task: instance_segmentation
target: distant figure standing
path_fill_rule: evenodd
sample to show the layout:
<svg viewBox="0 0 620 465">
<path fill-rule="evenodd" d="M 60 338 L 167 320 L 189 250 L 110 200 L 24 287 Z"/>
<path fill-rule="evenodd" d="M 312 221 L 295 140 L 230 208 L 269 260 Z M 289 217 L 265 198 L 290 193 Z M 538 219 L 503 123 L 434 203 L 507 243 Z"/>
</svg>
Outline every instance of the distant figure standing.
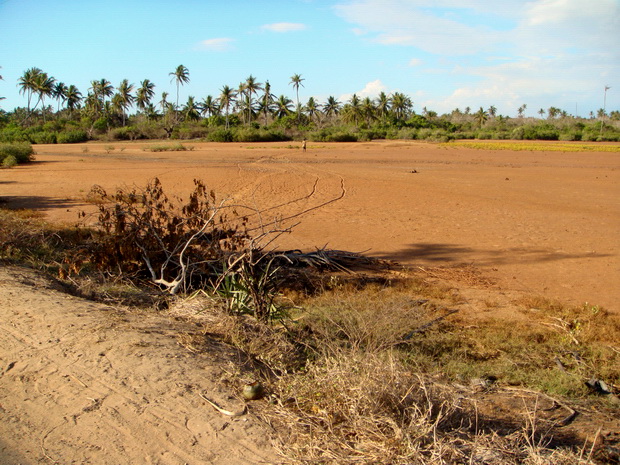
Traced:
<svg viewBox="0 0 620 465">
<path fill-rule="evenodd" d="M 302 151 L 305 152 L 306 152 L 307 143 L 305 137 L 302 142 Z"/>
</svg>

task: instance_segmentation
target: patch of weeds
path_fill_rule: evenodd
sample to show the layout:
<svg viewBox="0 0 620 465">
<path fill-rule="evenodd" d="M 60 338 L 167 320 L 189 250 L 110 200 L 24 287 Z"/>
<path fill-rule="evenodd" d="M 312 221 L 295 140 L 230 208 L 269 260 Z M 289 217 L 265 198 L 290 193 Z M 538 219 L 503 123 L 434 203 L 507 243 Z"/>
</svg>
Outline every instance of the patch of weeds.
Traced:
<svg viewBox="0 0 620 465">
<path fill-rule="evenodd" d="M 620 147 L 612 145 L 584 144 L 548 143 L 539 141 L 535 142 L 495 141 L 459 141 L 446 143 L 446 146 L 455 146 L 481 150 L 499 150 L 522 151 L 549 151 L 572 152 L 620 152 Z"/>
<path fill-rule="evenodd" d="M 180 143 L 176 143 L 174 144 L 163 144 L 153 145 L 148 147 L 143 150 L 148 151 L 155 152 L 174 151 L 191 151 L 195 148 L 192 146 L 186 146 Z"/>
</svg>

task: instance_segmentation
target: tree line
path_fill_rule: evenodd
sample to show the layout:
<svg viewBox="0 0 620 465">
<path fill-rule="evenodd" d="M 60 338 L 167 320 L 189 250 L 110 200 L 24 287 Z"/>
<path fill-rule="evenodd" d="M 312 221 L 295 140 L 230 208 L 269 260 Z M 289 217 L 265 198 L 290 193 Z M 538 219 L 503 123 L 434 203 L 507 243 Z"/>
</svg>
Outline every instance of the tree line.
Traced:
<svg viewBox="0 0 620 465">
<path fill-rule="evenodd" d="M 303 136 L 323 140 L 354 140 L 380 138 L 448 139 L 455 138 L 515 138 L 585 140 L 620 140 L 620 111 L 608 113 L 603 108 L 588 118 L 578 118 L 557 107 L 537 110 L 540 118 L 525 118 L 526 104 L 521 105 L 513 118 L 498 114 L 495 105 L 474 111 L 469 107 L 441 115 L 424 107 L 419 115 L 413 110 L 414 103 L 410 97 L 400 92 L 380 93 L 377 98 L 363 97 L 353 94 L 345 103 L 330 95 L 323 103 L 311 97 L 303 104 L 299 98 L 299 90 L 305 80 L 300 73 L 292 75 L 289 82 L 295 93 L 295 101 L 283 94 L 275 96 L 269 81 L 261 82 L 251 74 L 235 88 L 224 84 L 217 95 L 208 95 L 200 100 L 190 95 L 184 103 L 179 102 L 181 87 L 190 82 L 190 71 L 182 64 L 168 74 L 176 89 L 173 98 L 165 91 L 156 99 L 156 85 L 147 78 L 135 85 L 124 78 L 116 87 L 107 79 L 92 80 L 85 95 L 74 85 L 67 85 L 35 66 L 24 71 L 17 84 L 26 104 L 9 112 L 0 110 L 0 141 L 25 140 L 36 143 L 47 142 L 73 142 L 96 138 L 129 139 L 170 137 L 175 138 L 204 138 L 208 140 L 285 140 Z"/>
</svg>

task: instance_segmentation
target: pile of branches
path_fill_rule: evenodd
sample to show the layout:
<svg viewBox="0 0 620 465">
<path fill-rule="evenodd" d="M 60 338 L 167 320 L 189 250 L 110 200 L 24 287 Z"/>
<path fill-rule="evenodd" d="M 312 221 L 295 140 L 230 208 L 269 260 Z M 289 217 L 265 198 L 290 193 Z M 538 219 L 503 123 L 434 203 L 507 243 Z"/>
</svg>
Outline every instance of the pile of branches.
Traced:
<svg viewBox="0 0 620 465">
<path fill-rule="evenodd" d="M 144 189 L 132 188 L 119 188 L 112 195 L 98 185 L 92 188 L 89 199 L 98 206 L 98 233 L 88 259 L 99 269 L 120 271 L 123 275 L 147 280 L 169 294 L 186 293 L 207 288 L 225 299 L 230 310 L 253 315 L 260 320 L 265 321 L 278 316 L 280 312 L 276 303 L 279 287 L 285 274 L 280 271 L 286 267 L 311 266 L 318 269 L 332 269 L 347 271 L 353 260 L 361 260 L 361 255 L 322 249 L 305 255 L 299 251 L 277 252 L 271 249 L 280 235 L 291 231 L 298 217 L 344 197 L 344 184 L 337 196 L 300 211 L 295 211 L 287 216 L 274 213 L 297 202 L 311 198 L 316 192 L 317 181 L 308 195 L 261 210 L 219 199 L 201 180 L 194 180 L 194 188 L 187 201 L 177 197 L 170 198 L 164 192 L 161 182 L 156 177 Z"/>
</svg>

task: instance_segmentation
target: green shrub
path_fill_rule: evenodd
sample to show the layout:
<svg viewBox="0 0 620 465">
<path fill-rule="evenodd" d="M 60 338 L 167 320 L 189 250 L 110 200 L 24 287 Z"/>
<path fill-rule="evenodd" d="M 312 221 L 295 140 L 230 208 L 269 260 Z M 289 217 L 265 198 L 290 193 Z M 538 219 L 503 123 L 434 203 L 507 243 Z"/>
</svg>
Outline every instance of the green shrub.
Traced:
<svg viewBox="0 0 620 465">
<path fill-rule="evenodd" d="M 180 143 L 176 143 L 172 144 L 159 144 L 150 146 L 144 149 L 146 151 L 156 152 L 173 151 L 191 151 L 195 147 L 189 146 L 185 146 Z"/>
<path fill-rule="evenodd" d="M 564 132 L 560 134 L 559 139 L 561 141 L 581 141 L 582 137 L 582 136 L 581 132 L 578 132 L 575 131 L 571 132 Z"/>
<path fill-rule="evenodd" d="M 406 122 L 407 127 L 420 129 L 421 128 L 429 128 L 432 126 L 430 122 L 425 117 L 421 115 L 415 114 L 410 117 Z"/>
<path fill-rule="evenodd" d="M 221 128 L 217 128 L 217 129 L 209 132 L 206 138 L 208 141 L 217 142 L 233 142 L 233 135 L 231 131 L 227 129 Z"/>
<path fill-rule="evenodd" d="M 469 131 L 458 131 L 453 134 L 456 140 L 457 139 L 476 139 L 477 134 L 475 132 Z"/>
<path fill-rule="evenodd" d="M 285 135 L 281 130 L 262 130 L 254 128 L 238 128 L 233 131 L 232 137 L 234 142 L 279 142 L 292 140 L 289 136 Z"/>
<path fill-rule="evenodd" d="M 513 139 L 520 140 L 558 140 L 560 136 L 559 129 L 548 123 L 539 123 L 541 124 L 527 125 L 515 128 L 511 134 Z"/>
<path fill-rule="evenodd" d="M 357 142 L 359 137 L 355 134 L 347 132 L 337 132 L 326 137 L 326 142 Z"/>
<path fill-rule="evenodd" d="M 125 127 L 120 127 L 112 129 L 109 133 L 109 137 L 113 140 L 134 140 L 139 139 L 141 135 L 139 130 L 134 126 L 123 126 Z"/>
<path fill-rule="evenodd" d="M 366 140 L 371 141 L 369 140 L 387 139 L 387 130 L 382 128 L 373 128 L 371 129 L 366 129 L 359 132 L 358 140 Z"/>
<path fill-rule="evenodd" d="M 61 144 L 70 143 L 78 143 L 85 142 L 89 139 L 86 131 L 82 130 L 68 130 L 70 131 L 65 131 L 58 133 L 57 138 L 57 143 Z"/>
<path fill-rule="evenodd" d="M 170 138 L 177 139 L 196 139 L 207 138 L 209 131 L 207 127 L 200 125 L 185 125 L 175 128 Z"/>
<path fill-rule="evenodd" d="M 17 165 L 18 164 L 16 159 L 15 156 L 12 155 L 6 156 L 2 162 L 2 166 L 5 168 L 11 168 Z"/>
<path fill-rule="evenodd" d="M 55 132 L 42 131 L 40 132 L 35 132 L 31 137 L 33 143 L 40 144 L 55 144 L 57 141 L 57 136 Z"/>
<path fill-rule="evenodd" d="M 107 119 L 102 117 L 102 118 L 97 119 L 93 124 L 93 129 L 94 129 L 100 132 L 104 132 L 108 130 L 109 123 Z"/>
<path fill-rule="evenodd" d="M 34 160 L 34 151 L 30 143 L 6 143 L 4 144 L 0 144 L 0 161 L 4 163 L 4 160 L 9 157 L 13 157 L 17 163 L 26 163 Z"/>
<path fill-rule="evenodd" d="M 395 138 L 397 139 L 408 140 L 414 140 L 418 139 L 418 130 L 414 128 L 401 128 L 397 133 Z"/>
<path fill-rule="evenodd" d="M 340 127 L 338 128 L 324 128 L 319 131 L 313 132 L 308 135 L 308 138 L 316 142 L 354 142 L 358 141 L 358 135 L 345 127 Z"/>
<path fill-rule="evenodd" d="M 12 143 L 17 142 L 32 142 L 28 134 L 25 130 L 20 127 L 10 126 L 0 130 L 0 142 Z"/>
</svg>

